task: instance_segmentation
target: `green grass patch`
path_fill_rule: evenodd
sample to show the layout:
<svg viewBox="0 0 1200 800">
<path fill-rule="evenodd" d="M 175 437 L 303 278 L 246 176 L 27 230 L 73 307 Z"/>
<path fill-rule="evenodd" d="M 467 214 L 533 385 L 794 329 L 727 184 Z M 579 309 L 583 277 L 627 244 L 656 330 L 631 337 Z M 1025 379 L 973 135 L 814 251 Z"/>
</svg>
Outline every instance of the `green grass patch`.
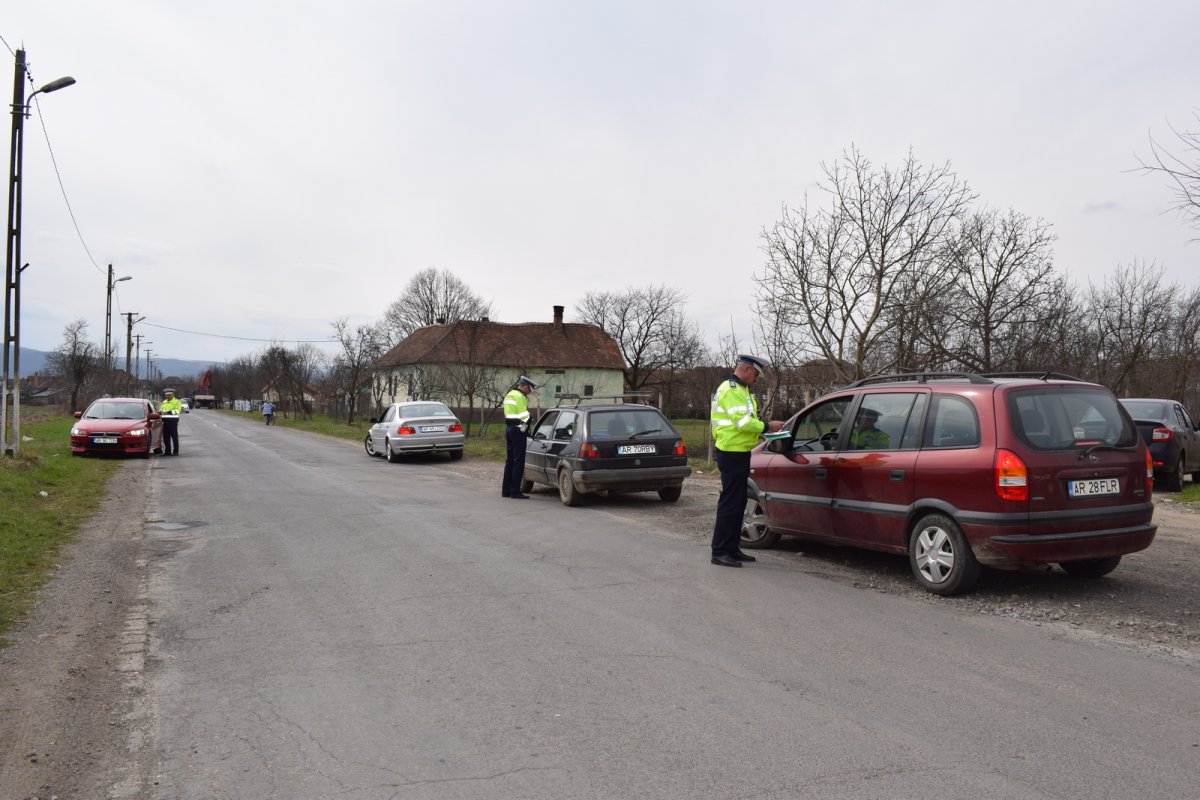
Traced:
<svg viewBox="0 0 1200 800">
<path fill-rule="evenodd" d="M 6 510 L 0 518 L 0 637 L 25 614 L 36 598 L 37 589 L 45 583 L 57 556 L 99 506 L 105 495 L 107 482 L 120 466 L 118 460 L 72 457 L 69 448 L 69 432 L 74 421 L 73 417 L 35 417 L 30 420 L 22 414 L 21 439 L 17 457 L 0 457 L 0 507 Z"/>
<path fill-rule="evenodd" d="M 1200 505 L 1200 484 L 1193 482 L 1189 483 L 1184 483 L 1184 487 L 1182 491 L 1173 495 L 1172 498 L 1175 502 L 1182 503 L 1189 503 L 1195 505 Z"/>
</svg>

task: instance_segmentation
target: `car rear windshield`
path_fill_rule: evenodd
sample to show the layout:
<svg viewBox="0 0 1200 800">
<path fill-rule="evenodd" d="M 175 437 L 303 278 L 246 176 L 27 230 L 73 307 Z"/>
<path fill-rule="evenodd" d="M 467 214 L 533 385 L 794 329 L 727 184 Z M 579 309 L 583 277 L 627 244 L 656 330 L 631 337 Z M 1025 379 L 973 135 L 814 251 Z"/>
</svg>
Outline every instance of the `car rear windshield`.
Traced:
<svg viewBox="0 0 1200 800">
<path fill-rule="evenodd" d="M 1102 389 L 1083 387 L 1074 388 L 1057 386 L 1012 391 L 1008 396 L 1008 407 L 1014 430 L 1020 439 L 1035 450 L 1059 450 L 1103 444 L 1119 447 L 1133 447 L 1138 443 L 1139 433 L 1123 413 L 1117 400 L 1112 394 Z"/>
<path fill-rule="evenodd" d="M 1122 404 L 1134 419 L 1165 420 L 1169 417 L 1168 407 L 1166 403 L 1154 401 L 1141 401 L 1123 400 Z"/>
<path fill-rule="evenodd" d="M 590 415 L 589 426 L 592 435 L 598 438 L 624 438 L 642 436 L 676 435 L 675 430 L 665 418 L 655 408 L 639 409 L 595 411 Z"/>
<path fill-rule="evenodd" d="M 401 416 L 407 418 L 426 416 L 454 416 L 449 408 L 441 403 L 424 403 L 426 404 L 409 405 L 401 408 Z"/>
<path fill-rule="evenodd" d="M 88 410 L 84 417 L 91 419 L 141 419 L 145 417 L 144 406 L 138 403 L 105 402 L 93 404 Z"/>
</svg>

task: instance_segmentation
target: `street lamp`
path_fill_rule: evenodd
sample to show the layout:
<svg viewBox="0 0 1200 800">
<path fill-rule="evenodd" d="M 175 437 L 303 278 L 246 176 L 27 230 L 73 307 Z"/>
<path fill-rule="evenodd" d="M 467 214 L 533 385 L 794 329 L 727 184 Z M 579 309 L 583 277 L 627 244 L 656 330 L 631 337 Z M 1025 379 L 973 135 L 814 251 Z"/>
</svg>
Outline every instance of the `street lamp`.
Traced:
<svg viewBox="0 0 1200 800">
<path fill-rule="evenodd" d="M 62 77 L 44 85 L 25 98 L 25 80 L 27 72 L 24 49 L 15 52 L 15 68 L 12 110 L 12 130 L 10 154 L 8 221 L 6 240 L 6 253 L 3 373 L 0 395 L 0 454 L 16 456 L 19 448 L 20 434 L 20 374 L 19 361 L 20 335 L 20 275 L 28 265 L 17 267 L 21 260 L 21 183 L 23 168 L 23 123 L 29 112 L 29 103 L 37 94 L 53 92 L 76 83 L 73 77 Z M 10 371 L 10 344 L 13 356 L 11 432 L 8 412 Z"/>
<path fill-rule="evenodd" d="M 131 280 L 133 276 L 125 276 L 114 279 L 113 265 L 109 263 L 107 274 L 105 349 L 105 368 L 110 371 L 113 369 L 113 355 L 111 345 L 111 313 L 112 295 L 115 283 L 118 282 Z"/>
</svg>

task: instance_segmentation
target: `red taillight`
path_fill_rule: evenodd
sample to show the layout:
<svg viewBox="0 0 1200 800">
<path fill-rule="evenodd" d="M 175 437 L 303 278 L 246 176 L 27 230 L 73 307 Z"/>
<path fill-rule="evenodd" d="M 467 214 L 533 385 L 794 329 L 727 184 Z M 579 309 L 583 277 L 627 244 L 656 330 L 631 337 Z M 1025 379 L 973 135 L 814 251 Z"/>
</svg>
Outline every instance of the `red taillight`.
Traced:
<svg viewBox="0 0 1200 800">
<path fill-rule="evenodd" d="M 996 492 L 1001 499 L 1015 501 L 1028 501 L 1028 470 L 1023 461 L 1013 452 L 1001 449 L 996 454 L 994 466 Z"/>
<path fill-rule="evenodd" d="M 687 451 L 685 443 L 681 440 L 680 440 L 675 443 L 673 450 L 673 454 L 676 456 L 687 456 Z"/>
<path fill-rule="evenodd" d="M 1171 429 L 1163 427 L 1158 427 L 1153 430 L 1152 437 L 1152 441 L 1157 442 L 1170 441 L 1173 437 L 1173 433 Z"/>
<path fill-rule="evenodd" d="M 459 423 L 453 423 L 448 427 L 448 432 L 455 433 L 459 433 L 463 431 L 462 425 Z"/>
<path fill-rule="evenodd" d="M 1146 491 L 1148 495 L 1152 495 L 1154 484 L 1153 462 L 1148 449 L 1146 452 Z"/>
<path fill-rule="evenodd" d="M 596 446 L 586 442 L 581 444 L 580 449 L 580 457 L 585 459 L 592 458 L 600 458 L 600 453 Z"/>
<path fill-rule="evenodd" d="M 411 426 L 402 426 L 397 429 L 397 435 L 412 435 L 417 433 L 416 429 Z"/>
</svg>

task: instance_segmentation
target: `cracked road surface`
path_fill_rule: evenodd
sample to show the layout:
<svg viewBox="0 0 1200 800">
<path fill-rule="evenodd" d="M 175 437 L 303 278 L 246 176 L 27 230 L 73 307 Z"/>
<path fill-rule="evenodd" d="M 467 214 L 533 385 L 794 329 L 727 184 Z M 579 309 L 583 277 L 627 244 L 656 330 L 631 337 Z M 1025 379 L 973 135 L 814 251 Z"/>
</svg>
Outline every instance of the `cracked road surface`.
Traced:
<svg viewBox="0 0 1200 800">
<path fill-rule="evenodd" d="M 1200 768 L 1200 664 L 1190 650 L 1153 651 L 1055 622 L 981 614 L 961 605 L 898 593 L 866 591 L 801 568 L 794 553 L 767 553 L 740 571 L 710 566 L 705 539 L 661 525 L 662 514 L 709 516 L 710 504 L 667 506 L 649 498 L 569 509 L 545 491 L 524 502 L 502 499 L 494 483 L 428 458 L 393 464 L 367 457 L 360 447 L 219 414 L 195 412 L 183 423 L 180 457 L 126 465 L 145 484 L 143 520 L 121 535 L 129 576 L 109 616 L 119 624 L 100 669 L 115 677 L 105 711 L 112 734 L 107 742 L 89 739 L 89 760 L 67 734 L 22 723 L 31 739 L 0 742 L 46 756 L 3 761 L 7 796 L 106 797 L 169 800 L 549 798 L 1003 798 L 1190 797 Z"/>
</svg>

